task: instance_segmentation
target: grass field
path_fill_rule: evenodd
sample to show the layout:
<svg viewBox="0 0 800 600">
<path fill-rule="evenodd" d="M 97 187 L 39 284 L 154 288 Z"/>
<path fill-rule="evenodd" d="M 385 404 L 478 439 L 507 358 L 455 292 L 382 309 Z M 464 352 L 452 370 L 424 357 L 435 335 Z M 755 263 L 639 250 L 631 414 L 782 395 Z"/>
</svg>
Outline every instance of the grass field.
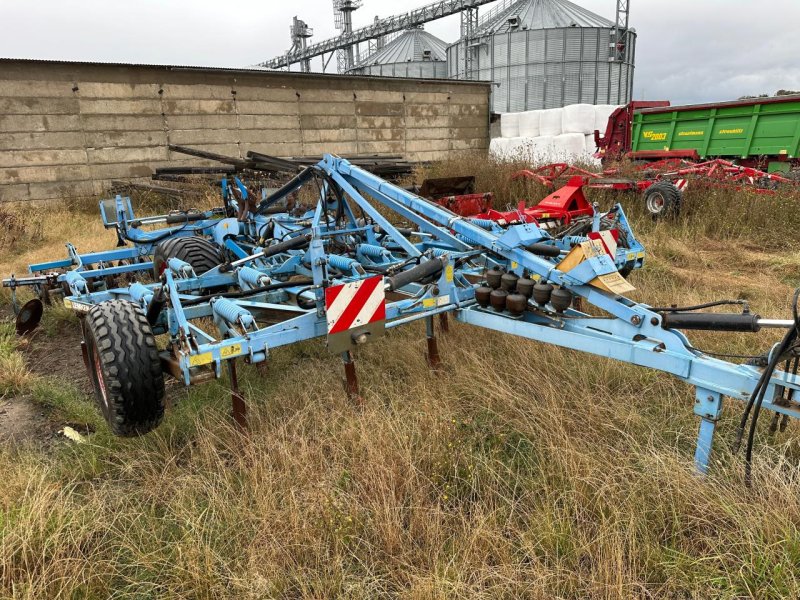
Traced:
<svg viewBox="0 0 800 600">
<path fill-rule="evenodd" d="M 751 490 L 743 486 L 742 456 L 731 455 L 730 444 L 742 404 L 729 400 L 717 435 L 711 476 L 698 478 L 691 463 L 697 426 L 691 389 L 667 375 L 452 323 L 439 342 L 445 369 L 435 374 L 426 368 L 422 327 L 399 328 L 357 355 L 364 405 L 360 410 L 347 401 L 341 385 L 341 362 L 316 341 L 274 351 L 267 372 L 239 369 L 250 407 L 251 433 L 244 435 L 232 428 L 226 379 L 189 390 L 170 385 L 171 410 L 158 430 L 140 439 L 113 439 L 94 408 L 82 372 L 76 320 L 63 309 L 53 309 L 33 339 L 19 342 L 6 315 L 0 334 L 0 408 L 24 402 L 34 406 L 44 432 L 68 425 L 92 432 L 84 445 L 40 435 L 0 446 L 0 596 L 16 598 L 732 598 L 800 598 L 800 449 L 795 422 L 772 438 L 766 432 L 770 414 L 762 417 Z M 657 305 L 742 297 L 762 315 L 787 318 L 792 290 L 800 284 L 800 214 L 798 197 L 688 192 L 684 214 L 676 223 L 652 223 L 632 198 L 627 200 L 636 230 L 648 250 L 646 268 L 631 275 L 633 298 Z M 29 262 L 63 255 L 63 241 L 73 240 L 82 252 L 114 245 L 113 232 L 103 231 L 95 214 L 65 206 L 50 212 L 2 210 L 0 273 L 21 272 Z M 543 193 L 508 181 L 513 167 L 476 160 L 431 167 L 433 175 L 477 173 L 480 190 L 496 190 L 500 204 Z M 744 335 L 701 333 L 690 336 L 697 347 L 721 352 L 759 353 L 776 340 L 777 334 Z M 8 294 L 1 303 L 8 316 Z"/>
</svg>

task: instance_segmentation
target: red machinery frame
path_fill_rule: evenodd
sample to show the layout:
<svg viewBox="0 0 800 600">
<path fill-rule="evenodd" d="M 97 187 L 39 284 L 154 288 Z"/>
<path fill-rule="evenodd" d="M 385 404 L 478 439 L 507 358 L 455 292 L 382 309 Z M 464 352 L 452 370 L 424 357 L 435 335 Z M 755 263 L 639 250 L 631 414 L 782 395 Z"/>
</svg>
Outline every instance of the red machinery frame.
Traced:
<svg viewBox="0 0 800 600">
<path fill-rule="evenodd" d="M 584 178 L 586 187 L 597 189 L 612 189 L 620 191 L 634 191 L 643 192 L 657 181 L 664 180 L 672 181 L 681 190 L 686 188 L 689 180 L 701 181 L 710 187 L 727 188 L 738 190 L 746 189 L 761 194 L 775 194 L 777 190 L 766 187 L 758 187 L 767 182 L 777 184 L 798 186 L 798 182 L 774 173 L 769 173 L 755 168 L 738 165 L 724 159 L 716 159 L 698 163 L 677 157 L 670 156 L 657 161 L 635 166 L 636 170 L 643 174 L 641 179 L 619 178 L 619 168 L 609 168 L 599 172 L 593 172 L 563 163 L 553 163 L 533 169 L 521 170 L 513 175 L 511 179 L 527 179 L 535 181 L 547 187 L 554 187 L 558 181 L 568 177 L 580 176 Z"/>
<path fill-rule="evenodd" d="M 500 211 L 493 209 L 491 205 L 493 198 L 491 194 L 477 194 L 436 200 L 437 204 L 443 205 L 460 216 L 494 221 L 502 225 L 525 223 L 533 223 L 546 229 L 548 224 L 569 225 L 575 218 L 594 215 L 593 205 L 586 199 L 583 189 L 587 178 L 580 176 L 573 176 L 566 185 L 547 196 L 533 207 L 526 207 L 525 201 L 520 201 L 516 210 Z M 475 210 L 477 202 L 472 196 L 482 196 L 482 210 Z"/>
</svg>

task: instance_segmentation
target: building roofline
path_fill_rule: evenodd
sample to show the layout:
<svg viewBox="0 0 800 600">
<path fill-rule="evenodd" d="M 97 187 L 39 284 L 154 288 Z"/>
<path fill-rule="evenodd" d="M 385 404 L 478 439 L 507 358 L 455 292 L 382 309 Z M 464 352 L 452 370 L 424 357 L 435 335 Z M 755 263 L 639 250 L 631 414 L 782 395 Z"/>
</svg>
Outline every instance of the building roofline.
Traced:
<svg viewBox="0 0 800 600">
<path fill-rule="evenodd" d="M 454 85 L 491 85 L 490 81 L 429 78 L 403 78 L 384 76 L 322 73 L 314 72 L 308 73 L 289 71 L 274 70 L 258 67 L 215 67 L 191 65 L 178 65 L 89 61 L 76 61 L 52 59 L 39 59 L 4 57 L 0 57 L 0 65 L 14 63 L 49 65 L 98 66 L 118 67 L 144 69 L 155 69 L 167 71 L 205 72 L 239 74 L 253 76 L 265 75 L 280 76 L 289 76 L 301 78 L 346 79 L 378 80 L 396 82 L 400 80 L 413 81 L 421 83 L 448 83 Z"/>
</svg>

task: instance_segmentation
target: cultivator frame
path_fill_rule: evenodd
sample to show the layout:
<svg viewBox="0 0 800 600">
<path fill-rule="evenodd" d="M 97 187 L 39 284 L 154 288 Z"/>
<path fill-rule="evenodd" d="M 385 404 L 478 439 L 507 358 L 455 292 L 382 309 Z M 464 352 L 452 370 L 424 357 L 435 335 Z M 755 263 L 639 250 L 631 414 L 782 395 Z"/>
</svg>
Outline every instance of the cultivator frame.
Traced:
<svg viewBox="0 0 800 600">
<path fill-rule="evenodd" d="M 335 156 L 326 155 L 320 163 L 305 170 L 238 219 L 216 211 L 136 221 L 128 201 L 119 197 L 103 206 L 104 221 L 134 246 L 82 256 L 69 244 L 69 259 L 31 266 L 32 280 L 6 279 L 3 285 L 58 285 L 65 288 L 64 303 L 91 322 L 92 315 L 109 301 L 134 302 L 154 333 L 168 335 L 168 347 L 160 352 L 161 369 L 189 385 L 222 374 L 223 364 L 230 368 L 236 401 L 236 358 L 253 364 L 264 363 L 273 349 L 314 338 L 326 338 L 330 349 L 342 355 L 350 395 L 359 396 L 352 349 L 366 345 L 388 329 L 421 320 L 425 321 L 429 363 L 435 367 L 439 360 L 433 317 L 448 314 L 467 324 L 666 372 L 695 387 L 694 411 L 701 419 L 695 456 L 697 469 L 706 473 L 716 424 L 726 395 L 793 418 L 800 417 L 796 396 L 800 383 L 796 372 L 746 365 L 731 364 L 699 352 L 679 329 L 754 331 L 767 327 L 799 328 L 796 319 L 770 320 L 751 314 L 701 313 L 653 308 L 623 296 L 631 287 L 617 272 L 630 259 L 629 250 L 615 251 L 615 239 L 602 224 L 610 219 L 631 240 L 636 241 L 619 206 L 603 216 L 595 211 L 590 234 L 577 239 L 555 238 L 535 220 L 505 221 L 467 218 L 383 180 Z M 186 261 L 165 256 L 165 270 L 153 281 L 145 281 L 153 269 L 154 244 L 177 236 L 203 237 L 220 250 L 220 264 L 200 274 Z M 272 208 L 302 187 L 315 188 L 317 204 L 303 213 L 270 212 Z M 795 357 L 798 350 L 796 337 L 768 353 L 769 359 Z M 140 224 L 163 223 L 171 226 L 157 232 L 142 232 Z M 128 285 L 114 286 L 110 278 L 135 276 Z M 576 307 L 588 304 L 594 307 L 591 315 Z M 97 369 L 86 356 L 90 374 Z M 238 421 L 243 422 L 240 394 Z M 402 219 L 410 228 L 396 225 Z"/>
</svg>

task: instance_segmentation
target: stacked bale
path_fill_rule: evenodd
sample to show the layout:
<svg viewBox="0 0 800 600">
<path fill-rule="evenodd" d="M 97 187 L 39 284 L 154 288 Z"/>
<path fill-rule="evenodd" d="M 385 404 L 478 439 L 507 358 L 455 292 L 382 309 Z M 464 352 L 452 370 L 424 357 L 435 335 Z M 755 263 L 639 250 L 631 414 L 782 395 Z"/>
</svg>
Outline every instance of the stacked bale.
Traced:
<svg viewBox="0 0 800 600">
<path fill-rule="evenodd" d="M 522 160 L 536 164 L 557 162 L 598 164 L 599 160 L 593 156 L 596 151 L 594 132 L 598 130 L 602 136 L 605 132 L 609 117 L 618 106 L 608 105 L 575 104 L 561 108 L 529 111 L 518 113 L 505 113 L 501 115 L 501 137 L 491 140 L 490 153 L 499 160 Z"/>
</svg>

